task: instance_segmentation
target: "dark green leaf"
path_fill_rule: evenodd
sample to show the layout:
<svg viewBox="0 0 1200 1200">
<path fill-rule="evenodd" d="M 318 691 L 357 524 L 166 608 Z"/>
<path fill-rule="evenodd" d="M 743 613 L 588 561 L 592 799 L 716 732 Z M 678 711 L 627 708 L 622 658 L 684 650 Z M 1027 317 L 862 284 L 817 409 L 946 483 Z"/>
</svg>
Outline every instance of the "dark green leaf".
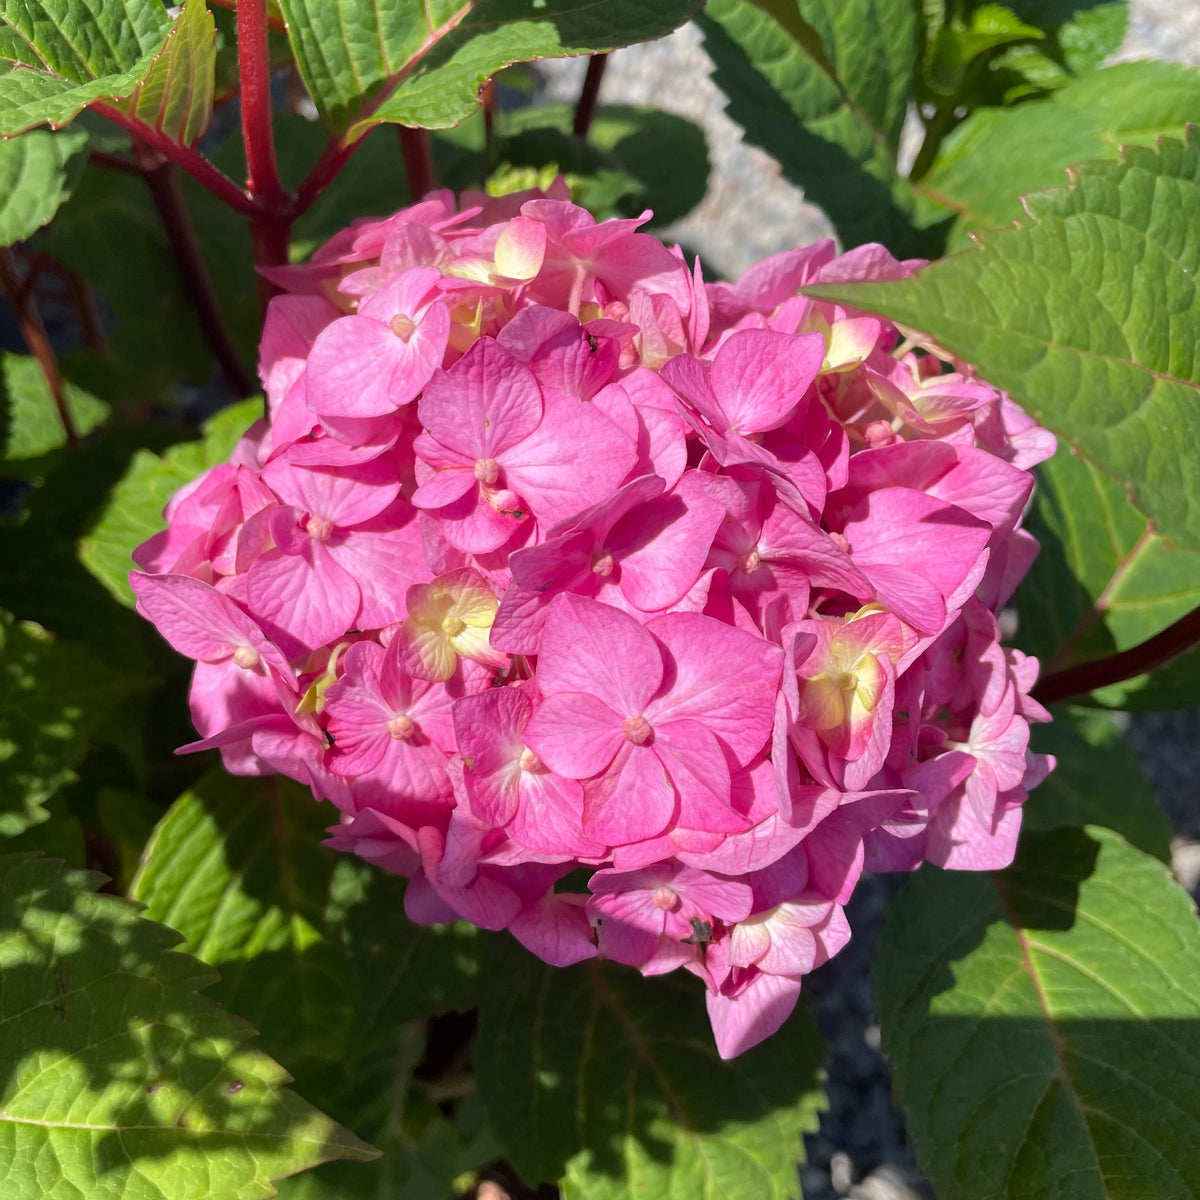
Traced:
<svg viewBox="0 0 1200 1200">
<path fill-rule="evenodd" d="M 79 819 L 68 812 L 63 799 L 60 795 L 44 805 L 50 815 L 49 819 L 31 827 L 5 843 L 5 850 L 17 853 L 33 853 L 64 862 L 67 867 L 80 870 L 86 866 L 86 852 L 83 829 Z"/>
<path fill-rule="evenodd" d="M 1192 904 L 1162 865 L 1107 830 L 1091 827 L 1026 835 L 1015 866 L 991 875 L 923 869 L 894 899 L 878 941 L 876 985 L 883 1036 L 922 1164 L 944 1200 L 996 1200 L 1053 1196 L 1063 1200 L 1136 1200 L 1195 1196 L 1200 1189 L 1200 930 Z"/>
<path fill-rule="evenodd" d="M 0 246 L 7 246 L 26 239 L 51 220 L 69 194 L 73 184 L 71 162 L 86 144 L 86 135 L 76 131 L 54 133 L 35 129 L 22 136 L 0 141 Z"/>
<path fill-rule="evenodd" d="M 22 473 L 26 460 L 40 459 L 67 444 L 64 426 L 39 363 L 31 356 L 0 353 L 0 395 L 4 403 L 3 439 L 0 447 L 0 473 L 11 475 Z M 68 382 L 64 389 L 64 398 L 76 431 L 82 437 L 90 433 L 108 418 L 110 411 L 107 404 Z"/>
<path fill-rule="evenodd" d="M 0 56 L 17 67 L 0 76 L 0 135 L 18 134 L 38 124 L 65 125 L 86 105 L 98 100 L 119 100 L 130 95 L 146 73 L 165 38 L 171 23 L 163 6 L 155 0 L 74 0 L 66 4 L 43 0 L 0 0 Z"/>
<path fill-rule="evenodd" d="M 1032 727 L 1031 749 L 1056 756 L 1057 765 L 1045 781 L 1033 790 L 1024 807 L 1023 829 L 1038 831 L 1093 824 L 1114 830 L 1139 849 L 1169 864 L 1171 827 L 1136 756 L 1108 713 L 1059 707 L 1051 724 Z"/>
<path fill-rule="evenodd" d="M 803 187 L 808 198 L 825 209 L 846 246 L 880 240 L 901 256 L 937 247 L 915 228 L 925 221 L 919 198 L 897 172 L 899 138 L 910 96 L 917 51 L 917 20 L 910 0 L 712 0 L 698 19 L 708 53 L 716 65 L 715 82 L 729 98 L 728 114 L 744 128 L 746 138 L 776 156 L 788 178 Z"/>
<path fill-rule="evenodd" d="M 1081 75 L 1095 69 L 1122 45 L 1128 22 L 1129 7 L 1125 0 L 1010 0 L 1009 6 L 1019 18 L 1045 31 L 1052 40 L 1052 47 L 1064 65 L 1074 74 Z"/>
<path fill-rule="evenodd" d="M 262 401 L 250 399 L 216 414 L 205 426 L 203 441 L 176 444 L 160 456 L 148 450 L 136 451 L 123 478 L 112 489 L 91 528 L 79 544 L 79 557 L 90 572 L 121 602 L 132 607 L 134 598 L 128 584 L 128 575 L 133 566 L 130 555 L 136 547 L 163 528 L 162 510 L 175 492 L 209 468 L 227 460 L 238 440 L 254 420 L 262 417 Z"/>
<path fill-rule="evenodd" d="M 278 1051 L 288 1050 L 289 1067 L 309 1058 L 338 1062 L 348 1054 L 346 1041 L 351 1032 L 351 980 L 338 947 L 327 940 L 323 926 L 337 854 L 320 844 L 337 814 L 291 780 L 232 777 L 220 770 L 210 773 L 171 807 L 146 846 L 130 894 L 146 905 L 148 914 L 180 932 L 189 952 L 222 971 L 219 999 L 265 1031 Z"/>
<path fill-rule="evenodd" d="M 1119 162 L 1093 162 L 1072 171 L 1072 186 L 1027 198 L 1029 217 L 1020 228 L 986 235 L 980 248 L 953 255 L 899 282 L 821 286 L 811 292 L 880 313 L 926 334 L 970 362 L 1099 471 L 1126 484 L 1134 505 L 1153 523 L 1156 533 L 1181 547 L 1200 548 L 1200 294 L 1200 127 L 1192 126 L 1185 143 L 1163 138 L 1157 152 L 1131 146 Z"/>
<path fill-rule="evenodd" d="M 820 1041 L 803 1010 L 769 1041 L 726 1063 L 718 1059 L 705 1013 L 702 985 L 686 974 L 645 980 L 631 970 L 601 968 L 596 962 L 563 970 L 511 959 L 501 978 L 503 991 L 482 1009 L 476 1058 L 479 1086 L 494 1128 L 519 1172 L 530 1181 L 563 1179 L 567 1197 L 629 1200 L 633 1197 L 685 1196 L 692 1200 L 783 1200 L 796 1194 L 796 1161 L 802 1156 L 801 1133 L 814 1131 L 820 1104 Z"/>
<path fill-rule="evenodd" d="M 989 108 L 976 111 L 947 138 L 920 186 L 935 202 L 945 204 L 959 214 L 950 236 L 950 249 L 965 247 L 969 232 L 1003 225 L 1021 216 L 1020 196 L 1060 184 L 1069 165 L 1085 159 L 1116 157 L 1120 146 L 1130 143 L 1153 145 L 1159 135 L 1183 136 L 1187 121 L 1200 115 L 1200 70 L 1176 63 L 1146 61 L 1120 64 L 1068 84 L 1048 98 L 1009 109 Z"/>
<path fill-rule="evenodd" d="M 373 1151 L 284 1087 L 288 1076 L 274 1061 L 245 1044 L 250 1028 L 199 993 L 214 976 L 192 958 L 173 951 L 178 935 L 141 917 L 125 900 L 92 894 L 97 876 L 64 873 L 52 862 L 9 855 L 0 860 L 0 962 L 5 982 L 0 1009 L 6 1032 L 0 1046 L 0 1157 L 5 1166 L 5 1200 L 40 1200 L 111 1194 L 134 1200 L 254 1200 L 274 1195 L 273 1180 L 333 1158 L 368 1159 Z"/>
<path fill-rule="evenodd" d="M 1197 682 L 1200 677 L 1200 649 L 1194 649 L 1150 674 L 1138 676 L 1104 688 L 1097 689 L 1089 695 L 1089 701 L 1109 709 L 1141 712 L 1196 708 Z"/>
<path fill-rule="evenodd" d="M 285 779 L 234 778 L 217 769 L 174 803 L 147 845 L 131 893 L 146 904 L 150 916 L 170 923 L 184 935 L 189 951 L 222 971 L 214 996 L 261 1027 L 264 1049 L 284 1060 L 304 1090 L 319 1096 L 333 1115 L 379 1145 L 385 1156 L 372 1167 L 331 1167 L 285 1191 L 286 1196 L 391 1197 L 409 1170 L 408 1158 L 429 1131 L 414 1117 L 411 1076 L 424 1051 L 424 1030 L 413 1019 L 438 1011 L 472 1006 L 476 993 L 475 930 L 466 928 L 420 929 L 404 917 L 403 882 L 320 845 L 337 813 L 298 785 Z"/>
<path fill-rule="evenodd" d="M 380 5 L 372 0 L 280 0 L 298 66 L 321 115 L 334 130 L 355 136 L 377 121 L 444 129 L 468 117 L 477 108 L 479 88 L 496 72 L 514 62 L 603 51 L 663 35 L 682 23 L 697 7 L 695 0 L 660 0 L 652 6 L 631 0 L 543 0 L 532 6 L 520 0 L 416 0 Z"/>
<path fill-rule="evenodd" d="M 107 718 L 112 706 L 138 689 L 142 681 L 117 673 L 95 659 L 84 646 L 59 642 L 36 623 L 15 621 L 9 613 L 0 609 L 0 728 L 0 836 L 10 837 L 48 818 L 42 804 L 75 777 L 74 768 L 85 758 L 92 738 Z"/>
<path fill-rule="evenodd" d="M 1150 638 L 1200 604 L 1200 551 L 1175 549 L 1150 529 L 1145 518 L 1129 503 L 1123 486 L 1064 448 L 1039 469 L 1039 487 L 1027 525 L 1043 547 L 1018 595 L 1020 645 L 1043 660 L 1044 670 L 1056 670 L 1123 651 Z"/>
<path fill-rule="evenodd" d="M 96 289 L 116 318 L 109 337 L 111 368 L 118 375 L 121 393 L 144 403 L 168 404 L 181 382 L 204 384 L 213 373 L 213 359 L 148 187 L 140 178 L 90 164 L 74 195 L 42 238 L 42 246 Z M 246 221 L 184 175 L 178 179 L 222 311 L 243 361 L 252 363 L 259 330 L 252 247 Z"/>
<path fill-rule="evenodd" d="M 992 4 L 971 9 L 963 18 L 958 14 L 938 28 L 928 58 L 926 69 L 927 82 L 934 91 L 949 97 L 955 96 L 962 84 L 967 69 L 979 56 L 1004 45 L 1030 39 L 1041 39 L 1046 35 L 1038 28 L 1022 22 L 1010 9 Z"/>
<path fill-rule="evenodd" d="M 553 162 L 568 178 L 574 199 L 598 215 L 635 216 L 648 207 L 654 211 L 653 225 L 665 225 L 684 217 L 704 196 L 710 170 L 703 132 L 690 121 L 654 109 L 607 105 L 596 112 L 586 140 L 571 136 L 573 110 L 566 105 L 518 109 L 505 115 L 499 126 L 494 158 L 516 165 L 542 166 Z M 607 211 L 600 215 L 587 185 L 605 171 L 619 174 L 626 187 Z"/>
</svg>

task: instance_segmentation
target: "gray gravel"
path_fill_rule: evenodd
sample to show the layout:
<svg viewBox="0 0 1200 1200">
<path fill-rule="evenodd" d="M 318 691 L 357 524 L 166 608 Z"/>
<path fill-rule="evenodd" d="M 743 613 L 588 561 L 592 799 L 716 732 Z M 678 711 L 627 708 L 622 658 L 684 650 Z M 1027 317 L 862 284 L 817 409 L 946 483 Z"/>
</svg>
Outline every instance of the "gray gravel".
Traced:
<svg viewBox="0 0 1200 1200">
<path fill-rule="evenodd" d="M 805 1200 L 933 1200 L 933 1191 L 920 1175 L 900 1111 L 892 1103 L 889 1067 L 881 1053 L 869 972 L 875 935 L 888 898 L 900 881 L 886 877 L 864 877 L 847 910 L 855 935 L 849 946 L 807 982 L 817 1017 L 831 1048 L 827 1088 L 829 1104 L 817 1135 L 808 1138 L 801 1180 Z M 698 251 L 710 272 L 730 278 L 768 254 L 816 240 L 832 233 L 826 217 L 784 178 L 772 157 L 742 141 L 740 129 L 724 114 L 724 98 L 710 79 L 711 70 L 698 29 L 690 24 L 664 40 L 614 53 L 604 78 L 600 101 L 653 105 L 695 121 L 706 132 L 712 167 L 708 197 L 695 211 L 661 233 Z M 1176 829 L 1174 863 L 1177 874 L 1194 895 L 1200 886 L 1200 712 L 1138 717 L 1131 722 L 1130 736 Z M 1155 56 L 1200 65 L 1200 0 L 1133 0 L 1128 38 L 1114 62 Z M 577 59 L 538 64 L 550 100 L 574 102 L 586 65 Z"/>
</svg>

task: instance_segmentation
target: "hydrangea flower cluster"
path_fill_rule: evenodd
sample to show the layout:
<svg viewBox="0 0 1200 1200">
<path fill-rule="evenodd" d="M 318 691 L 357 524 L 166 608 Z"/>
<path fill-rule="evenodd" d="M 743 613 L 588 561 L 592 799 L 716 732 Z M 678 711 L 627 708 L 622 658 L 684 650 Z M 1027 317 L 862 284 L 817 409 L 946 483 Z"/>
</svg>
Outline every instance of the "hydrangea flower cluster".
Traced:
<svg viewBox="0 0 1200 1200">
<path fill-rule="evenodd" d="M 843 908 L 863 868 L 910 870 L 926 859 L 950 868 L 995 869 L 1010 862 L 1026 792 L 1050 766 L 1027 750 L 1029 721 L 1048 717 L 1029 695 L 1038 664 L 1000 643 L 996 617 L 1038 548 L 1020 524 L 1034 465 L 1055 443 L 1008 399 L 935 348 L 917 346 L 880 318 L 799 295 L 812 282 L 902 277 L 911 267 L 872 245 L 838 256 L 831 241 L 768 258 L 734 284 L 712 283 L 631 220 L 596 221 L 555 189 L 497 198 L 436 193 L 387 219 L 356 222 L 302 265 L 275 269 L 259 367 L 270 409 L 231 456 L 173 497 L 166 530 L 139 548 L 132 580 L 141 610 L 177 650 L 197 660 L 190 702 L 201 748 L 218 747 L 231 773 L 290 775 L 341 810 L 329 843 L 408 877 L 406 912 L 418 923 L 463 918 L 489 930 L 506 929 L 548 964 L 565 965 L 598 955 L 655 975 L 682 967 L 702 979 L 719 1052 L 732 1057 L 777 1030 L 795 1004 L 803 977 L 850 937 Z"/>
</svg>

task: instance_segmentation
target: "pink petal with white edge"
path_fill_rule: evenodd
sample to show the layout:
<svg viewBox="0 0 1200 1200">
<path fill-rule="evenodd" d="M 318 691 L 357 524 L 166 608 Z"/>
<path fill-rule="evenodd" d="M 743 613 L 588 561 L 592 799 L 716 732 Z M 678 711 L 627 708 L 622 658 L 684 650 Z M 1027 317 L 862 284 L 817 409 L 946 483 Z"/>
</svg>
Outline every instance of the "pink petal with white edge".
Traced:
<svg viewBox="0 0 1200 1200">
<path fill-rule="evenodd" d="M 706 1003 L 719 1056 L 726 1060 L 735 1058 L 779 1030 L 795 1008 L 801 989 L 800 979 L 759 973 L 737 996 L 707 994 Z"/>
</svg>

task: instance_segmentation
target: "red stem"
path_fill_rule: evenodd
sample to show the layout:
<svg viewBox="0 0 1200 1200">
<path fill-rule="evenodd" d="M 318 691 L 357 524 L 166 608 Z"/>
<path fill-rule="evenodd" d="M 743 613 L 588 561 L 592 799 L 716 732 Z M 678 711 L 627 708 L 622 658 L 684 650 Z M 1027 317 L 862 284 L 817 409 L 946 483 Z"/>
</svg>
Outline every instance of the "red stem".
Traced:
<svg viewBox="0 0 1200 1200">
<path fill-rule="evenodd" d="M 347 145 L 337 137 L 331 141 L 321 158 L 301 185 L 291 212 L 293 219 L 308 209 L 358 149 L 365 138 L 365 132 Z M 402 70 L 391 76 L 359 114 L 360 121 L 368 119 L 435 45 L 461 22 L 474 6 L 474 0 L 465 0 L 461 7 L 437 28 L 431 28 L 422 44 L 413 54 Z"/>
<path fill-rule="evenodd" d="M 400 143 L 404 159 L 407 180 L 411 197 L 414 203 L 420 201 L 434 186 L 433 164 L 428 133 L 423 129 L 400 126 L 398 130 Z"/>
<path fill-rule="evenodd" d="M 1144 674 L 1163 666 L 1200 643 L 1200 608 L 1194 610 L 1146 642 L 1109 657 L 1051 673 L 1037 683 L 1031 694 L 1040 703 L 1048 705 Z"/>
<path fill-rule="evenodd" d="M 58 363 L 42 320 L 20 278 L 15 258 L 9 248 L 2 248 L 0 252 L 0 282 L 9 296 L 18 320 L 24 341 L 39 363 L 58 413 L 69 445 L 78 445 L 79 438 L 65 396 L 65 390 Z"/>
<path fill-rule="evenodd" d="M 134 143 L 143 164 L 143 173 L 173 250 L 186 292 L 195 309 L 207 341 L 231 388 L 239 398 L 252 395 L 257 391 L 237 354 L 227 328 L 173 165 Z"/>
<path fill-rule="evenodd" d="M 73 307 L 82 327 L 88 347 L 96 353 L 103 355 L 107 354 L 108 345 L 93 291 L 86 281 L 68 271 L 64 271 L 65 282 Z"/>
<path fill-rule="evenodd" d="M 285 206 L 286 196 L 279 176 L 274 145 L 271 97 L 271 75 L 268 48 L 267 0 L 240 0 L 236 9 L 237 43 L 243 133 L 248 174 L 247 187 L 249 195 L 269 210 L 280 211 Z"/>
<path fill-rule="evenodd" d="M 608 54 L 597 54 L 590 58 L 574 116 L 573 131 L 576 136 L 586 138 L 596 111 L 600 88 L 608 59 Z"/>
<path fill-rule="evenodd" d="M 229 10 L 236 10 L 239 6 L 238 0 L 211 0 L 212 3 L 219 7 Z M 281 18 L 273 17 L 268 19 L 269 28 L 281 32 L 286 32 L 286 24 Z"/>
<path fill-rule="evenodd" d="M 237 212 L 253 217 L 261 214 L 261 206 L 232 180 L 194 149 L 180 144 L 150 125 L 137 119 L 106 103 L 98 102 L 91 105 L 92 110 L 116 124 L 158 152 L 164 158 L 182 168 L 208 190 Z M 116 166 L 116 162 L 106 160 L 105 165 Z M 111 159 L 115 156 L 105 155 L 105 159 Z"/>
</svg>

